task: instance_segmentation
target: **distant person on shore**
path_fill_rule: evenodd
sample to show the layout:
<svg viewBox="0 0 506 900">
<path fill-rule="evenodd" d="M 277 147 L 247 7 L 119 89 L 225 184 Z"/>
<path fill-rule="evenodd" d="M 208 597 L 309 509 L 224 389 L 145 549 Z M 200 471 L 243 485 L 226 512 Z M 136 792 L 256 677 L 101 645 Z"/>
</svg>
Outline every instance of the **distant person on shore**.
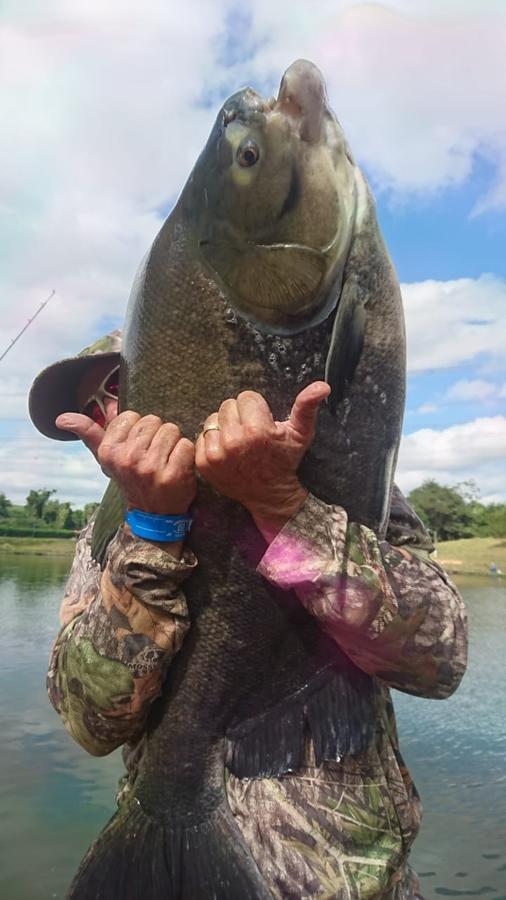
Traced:
<svg viewBox="0 0 506 900">
<path fill-rule="evenodd" d="M 419 883 L 407 859 L 421 821 L 421 802 L 399 751 L 390 687 L 423 697 L 446 698 L 456 689 L 466 668 L 467 630 L 462 598 L 439 565 L 429 557 L 433 542 L 397 488 L 394 492 L 387 540 L 381 541 L 364 525 L 349 523 L 344 509 L 327 505 L 301 488 L 301 507 L 273 521 L 267 549 L 257 571 L 283 589 L 292 589 L 320 626 L 375 684 L 375 739 L 369 750 L 317 765 L 309 736 L 302 768 L 278 778 L 239 779 L 229 772 L 226 777 L 228 803 L 240 830 L 274 898 L 328 896 L 366 900 L 414 900 L 421 897 Z M 61 609 L 62 628 L 54 645 L 48 677 L 49 698 L 74 739 L 93 755 L 105 755 L 121 745 L 127 771 L 117 797 L 120 804 L 131 791 L 143 756 L 152 707 L 170 673 L 170 664 L 192 625 L 182 585 L 198 563 L 183 541 L 154 542 L 136 537 L 124 523 L 111 542 L 103 572 L 91 556 L 92 520 L 80 536 Z M 119 332 L 115 332 L 74 358 L 49 367 L 33 382 L 29 409 L 35 425 L 44 435 L 61 440 L 82 438 L 108 473 L 118 481 L 128 504 L 155 515 L 187 513 L 197 490 L 194 445 L 173 425 L 128 410 L 118 415 Z M 207 451 L 206 440 L 221 441 L 226 428 L 214 426 L 197 440 L 197 465 L 213 486 L 241 502 L 251 490 L 264 491 L 262 475 L 270 470 L 273 448 L 267 435 L 259 461 L 238 476 L 225 445 L 218 459 Z M 298 458 L 289 443 L 285 470 L 293 481 L 299 460 L 311 442 L 317 408 L 302 391 L 292 408 L 291 425 L 298 437 Z M 298 571 L 293 570 L 294 550 L 300 546 Z M 227 409 L 237 411 L 240 400 L 229 398 Z M 221 411 L 210 411 L 208 422 L 217 423 Z"/>
</svg>

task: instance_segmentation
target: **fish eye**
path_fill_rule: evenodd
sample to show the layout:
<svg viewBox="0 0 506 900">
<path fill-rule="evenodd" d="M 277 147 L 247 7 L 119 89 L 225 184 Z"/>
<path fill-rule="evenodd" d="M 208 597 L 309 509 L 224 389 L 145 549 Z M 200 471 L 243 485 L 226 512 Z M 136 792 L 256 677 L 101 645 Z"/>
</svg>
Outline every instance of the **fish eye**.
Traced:
<svg viewBox="0 0 506 900">
<path fill-rule="evenodd" d="M 245 167 L 249 167 L 255 164 L 259 157 L 259 149 L 257 145 L 254 141 L 250 140 L 240 146 L 237 151 L 237 160 L 240 166 Z"/>
</svg>

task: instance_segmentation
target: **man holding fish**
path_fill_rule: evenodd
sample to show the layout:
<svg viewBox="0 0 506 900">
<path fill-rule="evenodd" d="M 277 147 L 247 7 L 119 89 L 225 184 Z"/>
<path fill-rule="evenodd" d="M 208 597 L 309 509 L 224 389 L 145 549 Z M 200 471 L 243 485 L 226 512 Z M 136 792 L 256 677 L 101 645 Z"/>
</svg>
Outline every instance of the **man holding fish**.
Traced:
<svg viewBox="0 0 506 900">
<path fill-rule="evenodd" d="M 388 534 L 391 544 L 376 541 L 368 529 L 346 525 L 344 511 L 327 507 L 305 491 L 296 475 L 299 462 L 312 437 L 318 406 L 329 390 L 321 381 L 302 391 L 287 422 L 275 423 L 262 396 L 251 392 L 227 400 L 207 420 L 196 444 L 197 470 L 218 489 L 246 505 L 269 544 L 258 570 L 283 588 L 294 587 L 301 601 L 357 662 L 384 682 L 417 695 L 445 698 L 455 689 L 466 666 L 465 619 L 461 599 L 438 565 L 429 558 L 430 537 L 397 491 Z M 181 584 L 197 563 L 182 541 L 160 542 L 134 538 L 126 524 L 112 543 L 107 566 L 102 573 L 89 552 L 93 521 L 81 534 L 61 610 L 62 629 L 54 647 L 48 679 L 49 697 L 73 737 L 90 753 L 103 756 L 122 744 L 128 773 L 118 796 L 121 803 L 134 781 L 151 706 L 170 673 L 169 663 L 180 647 L 191 624 Z M 419 826 L 421 809 L 417 793 L 399 754 L 392 704 L 384 688 L 375 751 L 314 767 L 310 745 L 303 767 L 273 783 L 271 779 L 239 782 L 228 775 L 229 802 L 247 842 L 270 882 L 272 897 L 341 896 L 406 898 L 419 896 L 417 880 L 406 859 Z M 60 439 L 80 437 L 119 482 L 134 506 L 151 513 L 187 514 L 196 489 L 193 449 L 172 426 L 164 441 L 162 423 L 129 412 L 116 416 L 120 334 L 115 332 L 75 358 L 48 368 L 35 382 L 31 397 L 32 418 L 43 434 Z M 358 602 L 343 601 L 342 575 L 347 567 L 370 584 L 373 573 L 383 578 L 383 593 L 363 590 Z M 147 442 L 152 450 L 165 446 L 149 473 L 138 470 L 147 460 Z M 379 642 L 381 616 L 388 623 Z"/>
<path fill-rule="evenodd" d="M 420 822 L 420 801 L 399 752 L 389 687 L 424 697 L 445 698 L 456 688 L 466 667 L 466 619 L 460 595 L 430 556 L 431 543 L 422 525 L 392 482 L 404 406 L 404 330 L 398 284 L 378 230 L 371 197 L 327 102 L 321 73 L 301 60 L 285 73 L 277 100 L 265 101 L 248 88 L 228 100 L 175 208 L 142 265 L 132 292 L 121 354 L 120 411 L 115 406 L 117 357 L 108 342 L 47 370 L 35 381 L 29 406 L 36 426 L 50 437 L 83 439 L 112 481 L 99 512 L 80 538 L 62 609 L 63 628 L 55 643 L 49 675 L 50 698 L 72 736 L 89 751 L 100 756 L 123 744 L 127 772 L 116 815 L 89 850 L 70 889 L 70 898 L 268 898 L 319 897 L 404 899 L 420 896 L 407 856 Z M 65 372 L 65 404 L 58 390 L 58 371 Z M 61 398 L 40 414 L 41 397 Z"/>
</svg>

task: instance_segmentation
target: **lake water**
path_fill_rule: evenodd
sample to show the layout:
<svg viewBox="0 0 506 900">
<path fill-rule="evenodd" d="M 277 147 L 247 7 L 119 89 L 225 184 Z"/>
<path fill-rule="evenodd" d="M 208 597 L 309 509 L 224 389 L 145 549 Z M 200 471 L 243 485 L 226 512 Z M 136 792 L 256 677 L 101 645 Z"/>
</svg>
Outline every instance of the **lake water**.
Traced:
<svg viewBox="0 0 506 900">
<path fill-rule="evenodd" d="M 57 628 L 57 612 L 69 562 L 38 557 L 0 557 L 0 724 L 0 897 L 4 900 L 48 900 L 65 897 L 65 891 L 86 848 L 113 811 L 115 786 L 122 769 L 119 751 L 104 759 L 91 758 L 70 740 L 48 702 L 44 686 L 49 649 Z M 424 824 L 413 853 L 413 864 L 421 875 L 426 900 L 442 897 L 478 897 L 506 900 L 506 585 L 499 580 L 462 580 L 459 585 L 465 597 L 470 617 L 471 648 L 469 670 L 457 694 L 446 702 L 422 700 L 394 692 L 403 752 L 425 804 Z"/>
</svg>

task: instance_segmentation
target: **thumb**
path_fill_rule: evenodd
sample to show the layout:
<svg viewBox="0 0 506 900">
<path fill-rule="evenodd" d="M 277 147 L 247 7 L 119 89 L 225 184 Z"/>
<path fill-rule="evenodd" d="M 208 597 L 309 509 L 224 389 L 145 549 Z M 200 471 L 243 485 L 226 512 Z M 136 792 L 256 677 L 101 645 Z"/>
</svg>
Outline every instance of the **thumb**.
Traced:
<svg viewBox="0 0 506 900">
<path fill-rule="evenodd" d="M 89 417 L 76 413 L 63 413 L 56 418 L 55 423 L 59 429 L 72 432 L 78 436 L 93 454 L 96 458 L 100 446 L 105 435 L 105 430 L 91 419 Z"/>
<path fill-rule="evenodd" d="M 298 394 L 294 402 L 289 418 L 289 422 L 291 426 L 299 435 L 303 439 L 304 443 L 309 443 L 313 438 L 318 411 L 321 404 L 329 395 L 331 391 L 330 387 L 326 382 L 318 381 L 309 385 Z"/>
</svg>

